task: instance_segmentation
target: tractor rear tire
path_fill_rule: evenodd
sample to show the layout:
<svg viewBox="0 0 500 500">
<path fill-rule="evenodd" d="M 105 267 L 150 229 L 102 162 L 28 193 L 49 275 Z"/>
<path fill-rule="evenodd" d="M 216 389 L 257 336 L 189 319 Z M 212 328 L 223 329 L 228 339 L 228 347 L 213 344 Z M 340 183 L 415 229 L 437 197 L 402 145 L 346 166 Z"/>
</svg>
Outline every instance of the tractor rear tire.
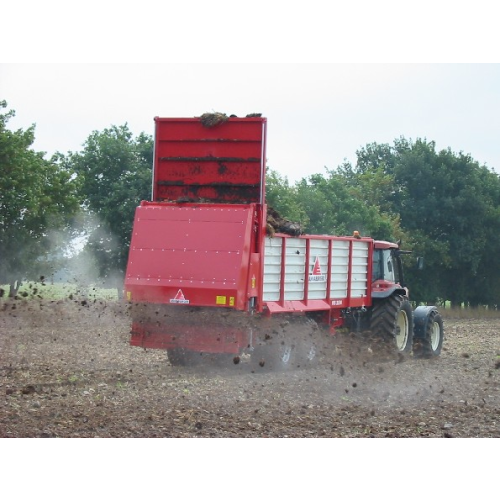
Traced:
<svg viewBox="0 0 500 500">
<path fill-rule="evenodd" d="M 424 336 L 414 348 L 414 356 L 422 358 L 431 358 L 439 356 L 441 352 L 444 338 L 444 330 L 442 317 L 438 311 L 434 310 L 429 315 L 426 326 Z"/>
<path fill-rule="evenodd" d="M 411 305 L 406 298 L 400 295 L 394 294 L 386 299 L 376 301 L 373 307 L 371 318 L 371 332 L 393 345 L 398 353 L 407 353 L 411 352 L 413 345 L 413 313 Z"/>
</svg>

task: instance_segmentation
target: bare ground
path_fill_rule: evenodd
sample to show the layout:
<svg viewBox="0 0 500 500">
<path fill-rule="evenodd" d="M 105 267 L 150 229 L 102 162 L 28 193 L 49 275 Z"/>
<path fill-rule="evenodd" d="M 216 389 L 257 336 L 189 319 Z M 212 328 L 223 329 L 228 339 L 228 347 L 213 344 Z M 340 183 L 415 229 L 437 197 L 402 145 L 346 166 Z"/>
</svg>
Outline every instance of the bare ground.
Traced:
<svg viewBox="0 0 500 500">
<path fill-rule="evenodd" d="M 445 338 L 443 352 L 439 358 L 426 360 L 377 355 L 361 339 L 342 333 L 332 338 L 319 366 L 285 372 L 271 372 L 246 369 L 245 362 L 219 367 L 202 366 L 198 369 L 174 367 L 169 364 L 165 351 L 140 349 L 129 345 L 129 319 L 126 306 L 113 302 L 51 301 L 19 300 L 0 303 L 0 437 L 219 437 L 416 437 L 485 438 L 500 437 L 500 318 L 466 319 L 445 318 Z M 327 335 L 318 329 L 317 335 Z"/>
</svg>

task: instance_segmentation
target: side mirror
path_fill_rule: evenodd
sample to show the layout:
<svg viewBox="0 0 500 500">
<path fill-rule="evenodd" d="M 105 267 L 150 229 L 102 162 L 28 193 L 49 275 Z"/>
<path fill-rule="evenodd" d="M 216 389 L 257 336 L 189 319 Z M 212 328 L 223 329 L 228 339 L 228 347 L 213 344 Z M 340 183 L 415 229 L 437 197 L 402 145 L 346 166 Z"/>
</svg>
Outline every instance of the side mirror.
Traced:
<svg viewBox="0 0 500 500">
<path fill-rule="evenodd" d="M 424 258 L 422 257 L 417 257 L 417 270 L 421 271 L 424 267 Z"/>
</svg>

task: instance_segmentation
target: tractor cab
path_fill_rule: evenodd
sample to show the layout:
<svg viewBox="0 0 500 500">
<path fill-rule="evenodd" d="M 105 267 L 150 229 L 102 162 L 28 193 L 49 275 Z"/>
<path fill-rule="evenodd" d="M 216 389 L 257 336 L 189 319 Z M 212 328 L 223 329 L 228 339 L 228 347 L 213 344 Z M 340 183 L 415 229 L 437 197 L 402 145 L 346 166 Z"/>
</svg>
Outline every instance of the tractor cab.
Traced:
<svg viewBox="0 0 500 500">
<path fill-rule="evenodd" d="M 396 289 L 400 289 L 404 295 L 408 295 L 408 291 L 405 287 L 403 268 L 401 258 L 402 254 L 412 253 L 409 251 L 402 251 L 397 243 L 376 240 L 374 243 L 372 271 L 372 297 L 377 298 L 382 298 L 391 295 Z"/>
</svg>

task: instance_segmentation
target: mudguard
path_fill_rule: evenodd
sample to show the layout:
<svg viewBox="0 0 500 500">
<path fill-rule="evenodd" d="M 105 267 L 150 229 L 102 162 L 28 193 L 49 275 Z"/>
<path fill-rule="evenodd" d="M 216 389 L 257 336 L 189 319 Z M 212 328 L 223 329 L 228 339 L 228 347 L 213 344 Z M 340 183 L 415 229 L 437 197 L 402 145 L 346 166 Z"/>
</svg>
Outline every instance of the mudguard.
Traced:
<svg viewBox="0 0 500 500">
<path fill-rule="evenodd" d="M 395 293 L 398 293 L 402 295 L 406 295 L 406 290 L 398 285 L 394 284 L 394 285 L 384 288 L 379 291 L 373 290 L 372 288 L 372 291 L 371 295 L 373 299 L 381 299 L 386 298 L 390 296 Z"/>
<path fill-rule="evenodd" d="M 424 338 L 429 318 L 432 311 L 438 311 L 437 307 L 433 306 L 418 306 L 414 311 L 414 338 Z"/>
</svg>

